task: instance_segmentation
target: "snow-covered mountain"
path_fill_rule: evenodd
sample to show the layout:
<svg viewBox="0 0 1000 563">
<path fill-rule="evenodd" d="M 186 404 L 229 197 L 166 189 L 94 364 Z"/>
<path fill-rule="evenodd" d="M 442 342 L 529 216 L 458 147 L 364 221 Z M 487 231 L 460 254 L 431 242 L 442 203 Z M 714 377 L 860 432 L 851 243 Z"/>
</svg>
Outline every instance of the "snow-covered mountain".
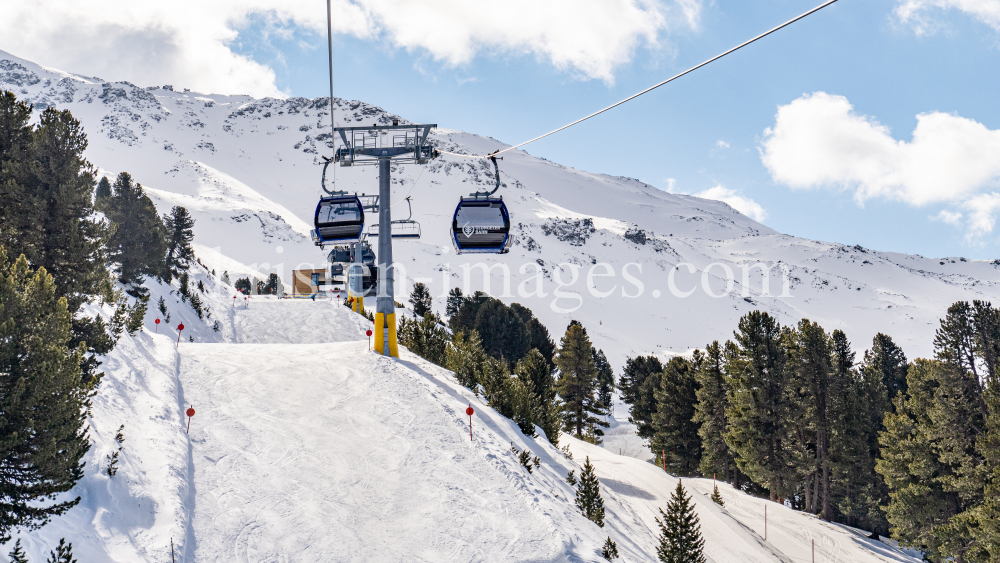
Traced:
<svg viewBox="0 0 1000 563">
<path fill-rule="evenodd" d="M 440 297 L 451 287 L 464 285 L 467 270 L 471 289 L 483 289 L 482 269 L 467 267 L 481 262 L 493 267 L 489 292 L 509 302 L 518 301 L 532 308 L 558 339 L 570 319 L 579 319 L 617 367 L 629 356 L 645 353 L 683 352 L 729 336 L 739 317 L 752 309 L 768 310 L 786 324 L 808 317 L 830 330 L 843 329 L 858 349 L 866 348 L 877 331 L 892 335 L 910 357 L 930 355 L 933 330 L 948 305 L 959 299 L 998 300 L 1000 263 L 952 258 L 933 259 L 810 240 L 778 233 L 719 202 L 664 192 L 636 180 L 575 170 L 514 150 L 501 163 L 502 193 L 516 225 L 513 251 L 504 256 L 454 256 L 447 234 L 458 197 L 494 182 L 489 162 L 444 156 L 425 166 L 407 165 L 393 167 L 393 217 L 406 217 L 405 197 L 412 194 L 414 218 L 422 224 L 423 238 L 416 242 L 397 241 L 394 254 L 409 281 L 422 280 Z M 292 269 L 324 262 L 324 255 L 307 238 L 320 188 L 320 154 L 331 154 L 330 99 L 265 99 L 197 93 L 169 86 L 143 87 L 60 72 L 0 52 L 0 86 L 41 107 L 68 109 L 84 123 L 89 139 L 88 159 L 107 174 L 130 171 L 164 212 L 170 205 L 184 205 L 194 214 L 199 255 L 211 268 L 238 273 L 277 271 L 289 283 Z M 431 134 L 432 143 L 452 152 L 482 154 L 507 145 L 493 139 L 438 127 Z M 363 102 L 333 99 L 337 125 L 387 124 L 399 117 Z M 331 168 L 339 189 L 377 194 L 375 167 Z M 768 288 L 763 287 L 760 263 L 771 268 Z M 502 267 L 510 269 L 510 290 L 504 290 Z M 404 300 L 409 283 L 397 291 L 397 300 Z M 783 286 L 782 267 L 787 271 L 788 289 Z M 750 269 L 745 287 L 743 268 Z"/>
</svg>

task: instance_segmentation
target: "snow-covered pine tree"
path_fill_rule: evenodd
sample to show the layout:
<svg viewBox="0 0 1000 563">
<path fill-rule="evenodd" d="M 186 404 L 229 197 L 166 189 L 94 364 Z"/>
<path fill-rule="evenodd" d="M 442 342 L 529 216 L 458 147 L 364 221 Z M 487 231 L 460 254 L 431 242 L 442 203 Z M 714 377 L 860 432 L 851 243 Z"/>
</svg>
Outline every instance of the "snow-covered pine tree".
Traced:
<svg viewBox="0 0 1000 563">
<path fill-rule="evenodd" d="M 46 563 L 77 563 L 77 560 L 73 558 L 72 547 L 72 543 L 66 543 L 65 538 L 61 538 L 58 546 L 55 551 L 50 551 L 50 556 L 46 561 Z"/>
<path fill-rule="evenodd" d="M 223 284 L 229 285 L 231 284 L 230 277 L 228 273 L 228 271 L 224 271 L 220 280 Z"/>
<path fill-rule="evenodd" d="M 16 542 L 14 548 L 8 555 L 11 563 L 29 563 L 27 556 L 22 547 L 20 537 Z"/>
<path fill-rule="evenodd" d="M 603 547 L 602 552 L 602 556 L 606 559 L 610 561 L 614 559 L 619 558 L 619 554 L 616 543 L 609 536 L 606 541 Z"/>
<path fill-rule="evenodd" d="M 664 563 L 705 563 L 706 559 L 703 553 L 704 540 L 701 535 L 699 520 L 691 501 L 691 497 L 687 495 L 680 479 L 667 507 L 667 513 L 660 509 L 662 520 L 658 517 L 656 520 L 661 532 L 657 552 L 659 559 Z"/>
<path fill-rule="evenodd" d="M 583 515 L 601 527 L 604 527 L 604 520 L 605 512 L 603 500 L 600 494 L 600 485 L 595 473 L 594 467 L 590 462 L 588 456 L 582 469 L 578 484 L 575 503 Z"/>
</svg>

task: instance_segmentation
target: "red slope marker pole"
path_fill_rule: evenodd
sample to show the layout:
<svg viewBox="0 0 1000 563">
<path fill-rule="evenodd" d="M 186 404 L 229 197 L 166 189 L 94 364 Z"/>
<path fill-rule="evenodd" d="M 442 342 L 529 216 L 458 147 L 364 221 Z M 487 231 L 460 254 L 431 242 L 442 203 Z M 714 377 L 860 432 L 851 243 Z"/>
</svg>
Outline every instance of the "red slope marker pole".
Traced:
<svg viewBox="0 0 1000 563">
<path fill-rule="evenodd" d="M 239 296 L 234 296 L 233 298 L 234 300 L 233 305 L 233 309 L 235 309 L 235 304 L 238 297 Z"/>
<path fill-rule="evenodd" d="M 156 318 L 154 322 L 155 324 L 155 330 L 157 334 L 158 332 L 158 326 L 160 323 L 160 319 L 158 318 Z"/>
<path fill-rule="evenodd" d="M 179 340 L 180 342 L 181 333 L 184 329 L 184 325 L 182 323 L 178 325 L 178 338 L 177 343 L 174 348 L 179 348 Z"/>
<path fill-rule="evenodd" d="M 186 432 L 188 435 L 190 428 L 191 420 L 195 414 L 195 410 L 192 404 L 192 406 L 187 409 L 186 414 L 187 415 L 189 419 Z"/>
<path fill-rule="evenodd" d="M 371 349 L 371 342 L 372 330 L 370 329 L 369 328 L 366 332 L 367 338 L 368 336 L 369 346 L 369 352 Z"/>
<path fill-rule="evenodd" d="M 470 420 L 470 441 L 474 440 L 473 439 L 472 428 L 472 415 L 474 414 L 474 410 L 470 403 L 467 409 L 466 410 L 466 414 L 469 416 Z"/>
</svg>

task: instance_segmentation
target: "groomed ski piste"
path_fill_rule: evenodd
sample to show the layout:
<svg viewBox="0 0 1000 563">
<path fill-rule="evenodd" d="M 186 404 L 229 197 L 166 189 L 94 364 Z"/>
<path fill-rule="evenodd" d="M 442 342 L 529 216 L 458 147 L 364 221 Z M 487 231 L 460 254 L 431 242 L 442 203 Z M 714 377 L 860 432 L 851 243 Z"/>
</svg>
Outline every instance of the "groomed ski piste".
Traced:
<svg viewBox="0 0 1000 563">
<path fill-rule="evenodd" d="M 86 476 L 71 493 L 82 497 L 81 504 L 38 531 L 20 535 L 32 561 L 43 561 L 61 536 L 70 540 L 79 562 L 170 562 L 172 542 L 176 562 L 419 561 L 602 561 L 601 546 L 611 536 L 626 562 L 656 561 L 658 508 L 664 508 L 678 480 L 649 463 L 562 435 L 572 454 L 572 460 L 542 437 L 530 438 L 454 379 L 453 374 L 402 349 L 400 359 L 384 358 L 369 350 L 368 320 L 334 300 L 296 300 L 257 296 L 234 303 L 235 290 L 195 266 L 190 284 L 204 283 L 209 316 L 202 320 L 179 298 L 177 287 L 153 283 L 146 327 L 131 336 L 125 333 L 102 367 L 106 373 L 93 405 L 90 432 L 94 445 L 86 457 Z M 684 480 L 696 503 L 709 562 L 809 561 L 813 539 L 819 562 L 917 562 L 914 558 L 860 532 L 739 493 L 720 483 L 725 508 L 711 502 L 712 480 Z M 583 517 L 573 504 L 574 492 L 564 478 L 588 456 L 595 465 L 607 512 L 603 529 Z M 107 475 L 108 456 L 119 447 L 113 436 L 123 424 L 125 440 L 115 477 Z M 511 451 L 511 445 L 539 457 L 540 466 L 529 474 Z M 163 296 L 171 319 L 157 328 L 155 304 Z M 765 503 L 769 509 L 768 540 L 764 541 L 763 516 Z M 465 408 L 473 405 L 471 441 Z M 187 434 L 187 407 L 196 409 Z M 178 344 L 177 324 L 186 325 Z M 108 314 L 94 306 L 91 314 Z"/>
</svg>

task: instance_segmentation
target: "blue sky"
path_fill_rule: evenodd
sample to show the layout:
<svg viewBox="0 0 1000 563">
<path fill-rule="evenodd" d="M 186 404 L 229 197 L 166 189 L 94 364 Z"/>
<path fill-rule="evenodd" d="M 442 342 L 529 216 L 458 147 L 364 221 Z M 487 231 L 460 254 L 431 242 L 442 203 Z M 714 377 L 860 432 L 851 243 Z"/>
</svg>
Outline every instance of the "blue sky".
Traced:
<svg viewBox="0 0 1000 563">
<path fill-rule="evenodd" d="M 767 213 L 764 223 L 780 231 L 804 237 L 932 256 L 999 257 L 997 232 L 976 241 L 967 240 L 964 228 L 932 219 L 948 204 L 915 205 L 878 198 L 857 204 L 849 188 L 793 189 L 774 181 L 761 161 L 760 144 L 766 128 L 774 126 L 776 109 L 807 93 L 822 92 L 846 97 L 857 111 L 889 127 L 895 140 L 910 141 L 920 113 L 935 111 L 954 114 L 1000 130 L 1000 43 L 996 30 L 959 11 L 934 13 L 942 29 L 923 35 L 894 16 L 895 2 L 884 0 L 842 0 L 832 6 L 718 62 L 588 122 L 526 147 L 530 153 L 581 169 L 634 177 L 666 190 L 696 193 L 721 185 L 759 203 Z M 561 70 L 536 55 L 478 55 L 471 63 L 455 66 L 436 61 L 424 51 L 395 48 L 384 41 L 338 36 L 335 42 L 335 89 L 338 96 L 369 101 L 413 120 L 490 136 L 508 143 L 522 142 L 627 96 L 714 55 L 814 6 L 812 1 L 780 0 L 763 2 L 719 1 L 705 8 L 698 27 L 670 33 L 658 48 L 638 48 L 632 60 L 616 69 L 613 84 Z M 280 39 L 258 21 L 241 31 L 237 50 L 275 69 L 278 87 L 292 95 L 312 97 L 327 93 L 325 37 L 299 28 Z"/>
<path fill-rule="evenodd" d="M 720 61 L 590 121 L 526 147 L 529 153 L 584 170 L 635 177 L 665 190 L 724 197 L 776 230 L 803 237 L 932 256 L 1000 257 L 1000 115 L 1000 0 L 842 0 L 822 11 Z M 513 0 L 500 4 L 471 3 L 466 0 L 335 0 L 335 95 L 374 103 L 409 119 L 487 135 L 511 144 L 529 139 L 639 91 L 815 6 L 819 0 Z M 328 93 L 324 2 L 316 0 L 185 0 L 159 5 L 112 0 L 83 0 L 70 6 L 57 0 L 39 0 L 0 22 L 0 48 L 51 66 L 144 84 L 172 83 L 214 92 L 322 96 Z M 138 36 L 144 49 L 127 48 Z M 46 10 L 46 18 L 32 17 L 32 10 Z"/>
</svg>

